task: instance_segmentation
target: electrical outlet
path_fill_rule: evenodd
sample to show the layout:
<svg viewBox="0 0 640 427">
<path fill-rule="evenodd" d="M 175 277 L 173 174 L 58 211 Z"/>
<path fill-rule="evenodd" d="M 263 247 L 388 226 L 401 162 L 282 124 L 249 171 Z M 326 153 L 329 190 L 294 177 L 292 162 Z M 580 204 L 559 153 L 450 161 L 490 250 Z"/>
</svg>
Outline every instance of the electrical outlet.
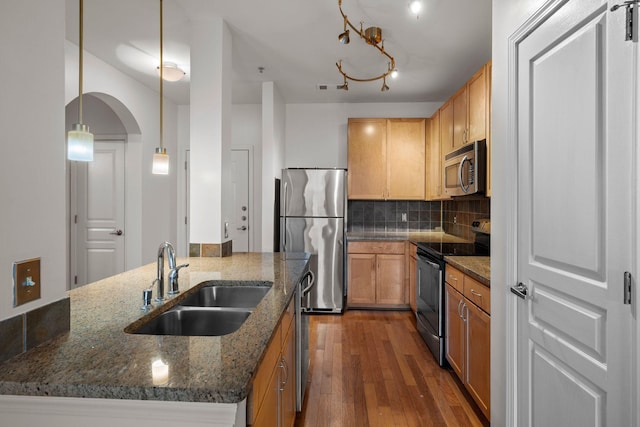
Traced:
<svg viewBox="0 0 640 427">
<path fill-rule="evenodd" d="M 405 213 L 401 213 L 401 221 L 403 222 L 407 222 L 407 214 Z"/>
<path fill-rule="evenodd" d="M 32 259 L 18 262 L 14 262 L 13 269 L 14 293 L 14 307 L 24 304 L 31 301 L 39 299 L 41 295 L 40 268 L 40 257 Z"/>
</svg>

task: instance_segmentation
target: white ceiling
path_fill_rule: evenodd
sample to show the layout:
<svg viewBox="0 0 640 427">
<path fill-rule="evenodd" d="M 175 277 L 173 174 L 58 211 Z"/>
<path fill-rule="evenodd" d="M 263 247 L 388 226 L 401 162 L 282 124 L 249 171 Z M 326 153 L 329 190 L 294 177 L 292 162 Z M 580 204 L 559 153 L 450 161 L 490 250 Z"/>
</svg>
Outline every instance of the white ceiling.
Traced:
<svg viewBox="0 0 640 427">
<path fill-rule="evenodd" d="M 343 30 L 343 23 L 338 7 L 338 0 L 164 0 L 164 60 L 176 63 L 187 71 L 187 77 L 177 83 L 164 83 L 165 95 L 180 105 L 189 104 L 190 20 L 218 16 L 224 18 L 232 32 L 233 84 L 233 103 L 261 103 L 261 84 L 265 81 L 274 81 L 286 103 L 359 102 L 422 102 L 447 100 L 491 55 L 491 0 L 424 0 L 423 11 L 418 19 L 408 11 L 408 0 L 343 0 L 343 10 L 356 27 L 363 21 L 364 27 L 377 26 L 381 28 L 386 51 L 395 58 L 399 74 L 398 79 L 386 81 L 391 91 L 381 92 L 381 81 L 366 83 L 349 82 L 349 90 L 318 91 L 317 84 L 341 85 L 343 80 L 334 63 L 342 59 L 344 70 L 355 77 L 367 77 L 380 74 L 387 69 L 387 59 L 352 32 L 350 45 L 341 45 L 336 38 Z M 157 66 L 159 62 L 159 0 L 84 0 L 84 49 L 153 89 L 158 90 Z M 67 38 L 76 44 L 78 39 L 78 0 L 66 0 L 67 16 Z M 263 74 L 257 70 L 264 66 Z"/>
</svg>

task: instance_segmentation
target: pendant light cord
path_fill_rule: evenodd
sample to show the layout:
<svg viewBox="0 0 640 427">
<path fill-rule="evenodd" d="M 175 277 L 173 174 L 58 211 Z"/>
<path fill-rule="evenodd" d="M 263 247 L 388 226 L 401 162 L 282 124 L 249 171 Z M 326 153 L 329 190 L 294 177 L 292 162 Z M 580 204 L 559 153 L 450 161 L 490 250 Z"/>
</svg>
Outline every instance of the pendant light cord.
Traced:
<svg viewBox="0 0 640 427">
<path fill-rule="evenodd" d="M 80 13 L 79 22 L 79 111 L 78 115 L 80 124 L 84 123 L 82 119 L 83 103 L 83 14 L 83 0 L 79 0 L 79 15 Z"/>
<path fill-rule="evenodd" d="M 164 148 L 163 137 L 163 0 L 160 0 L 160 87 L 159 85 L 160 93 L 160 148 Z"/>
</svg>

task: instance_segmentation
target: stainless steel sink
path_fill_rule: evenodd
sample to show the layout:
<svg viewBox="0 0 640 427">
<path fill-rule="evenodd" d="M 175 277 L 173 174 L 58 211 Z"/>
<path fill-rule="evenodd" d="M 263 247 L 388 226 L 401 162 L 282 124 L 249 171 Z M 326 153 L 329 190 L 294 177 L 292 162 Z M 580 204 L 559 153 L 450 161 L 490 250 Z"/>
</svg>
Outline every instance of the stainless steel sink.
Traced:
<svg viewBox="0 0 640 427">
<path fill-rule="evenodd" d="M 239 329 L 251 313 L 251 310 L 245 309 L 223 308 L 201 308 L 177 306 L 155 318 L 150 321 L 131 333 L 136 334 L 159 335 L 196 336 L 219 336 L 229 334 Z"/>
<path fill-rule="evenodd" d="M 181 302 L 180 305 L 184 306 L 207 307 L 223 307 L 246 308 L 255 308 L 271 288 L 272 282 L 241 281 L 211 281 Z"/>
<path fill-rule="evenodd" d="M 216 280 L 204 282 L 200 288 L 180 302 L 174 307 L 156 317 L 134 330 L 128 327 L 124 330 L 128 333 L 154 335 L 200 336 L 219 336 L 229 334 L 239 329 L 262 299 L 269 291 L 273 283 L 264 281 L 232 281 Z"/>
</svg>

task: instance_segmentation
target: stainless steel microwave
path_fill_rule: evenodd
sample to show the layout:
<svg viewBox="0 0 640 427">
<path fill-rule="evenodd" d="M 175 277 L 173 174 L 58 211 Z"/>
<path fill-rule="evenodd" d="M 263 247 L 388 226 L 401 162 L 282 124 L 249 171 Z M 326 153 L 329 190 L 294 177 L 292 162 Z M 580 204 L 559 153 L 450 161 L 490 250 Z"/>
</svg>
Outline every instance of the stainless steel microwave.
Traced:
<svg viewBox="0 0 640 427">
<path fill-rule="evenodd" d="M 444 170 L 444 181 L 445 193 L 450 196 L 461 196 L 485 192 L 486 176 L 486 140 L 479 140 L 461 147 L 445 155 Z"/>
</svg>

